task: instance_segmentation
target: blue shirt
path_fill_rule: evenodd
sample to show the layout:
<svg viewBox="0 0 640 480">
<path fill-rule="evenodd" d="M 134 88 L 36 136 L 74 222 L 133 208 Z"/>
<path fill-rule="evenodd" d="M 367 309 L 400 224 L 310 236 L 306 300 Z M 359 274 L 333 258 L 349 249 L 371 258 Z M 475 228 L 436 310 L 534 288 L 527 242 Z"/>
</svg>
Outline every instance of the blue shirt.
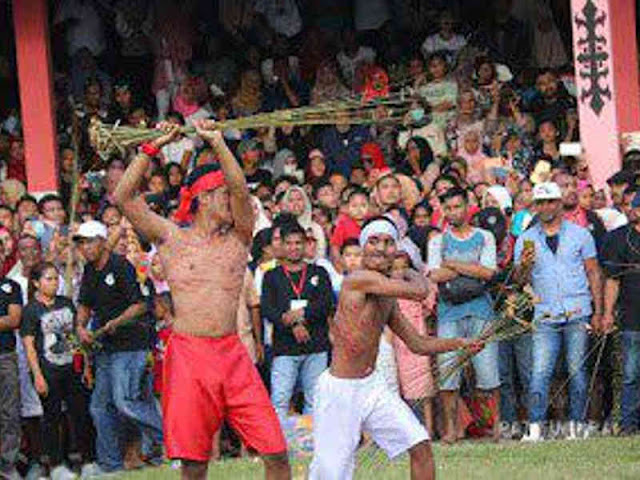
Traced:
<svg viewBox="0 0 640 480">
<path fill-rule="evenodd" d="M 551 251 L 546 241 L 546 235 L 539 223 L 526 231 L 518 238 L 515 248 L 515 262 L 519 264 L 523 249 L 524 241 L 531 240 L 535 245 L 535 260 L 531 275 L 532 287 L 539 301 L 535 306 L 535 321 L 564 322 L 573 319 L 592 315 L 592 298 L 584 262 L 588 259 L 596 258 L 596 249 L 594 239 L 588 230 L 563 219 L 558 235 L 559 239 L 556 255 Z"/>
</svg>

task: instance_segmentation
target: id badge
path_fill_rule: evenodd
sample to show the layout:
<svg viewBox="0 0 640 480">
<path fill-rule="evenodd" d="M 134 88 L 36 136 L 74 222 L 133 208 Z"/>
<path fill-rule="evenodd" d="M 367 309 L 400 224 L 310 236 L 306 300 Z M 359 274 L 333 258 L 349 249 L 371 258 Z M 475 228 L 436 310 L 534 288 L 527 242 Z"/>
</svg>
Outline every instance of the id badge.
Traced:
<svg viewBox="0 0 640 480">
<path fill-rule="evenodd" d="M 290 310 L 298 310 L 306 308 L 308 305 L 308 300 L 291 300 L 290 305 Z"/>
</svg>

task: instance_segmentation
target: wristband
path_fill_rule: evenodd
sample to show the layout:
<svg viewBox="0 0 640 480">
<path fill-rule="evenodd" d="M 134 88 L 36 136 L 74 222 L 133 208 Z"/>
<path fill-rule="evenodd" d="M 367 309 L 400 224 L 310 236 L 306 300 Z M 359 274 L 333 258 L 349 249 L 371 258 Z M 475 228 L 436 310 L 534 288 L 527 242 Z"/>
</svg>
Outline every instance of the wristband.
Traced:
<svg viewBox="0 0 640 480">
<path fill-rule="evenodd" d="M 156 156 L 160 153 L 160 149 L 159 149 L 152 144 L 150 143 L 144 143 L 141 147 L 141 151 L 146 155 L 152 158 Z"/>
</svg>

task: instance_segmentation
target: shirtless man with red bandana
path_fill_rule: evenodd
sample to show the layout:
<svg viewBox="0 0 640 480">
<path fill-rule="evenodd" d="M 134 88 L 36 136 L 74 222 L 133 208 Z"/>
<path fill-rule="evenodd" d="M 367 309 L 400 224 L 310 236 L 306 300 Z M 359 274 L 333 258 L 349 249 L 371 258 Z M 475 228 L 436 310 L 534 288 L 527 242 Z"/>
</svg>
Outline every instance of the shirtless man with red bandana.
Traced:
<svg viewBox="0 0 640 480">
<path fill-rule="evenodd" d="M 221 170 L 215 165 L 206 165 L 195 169 L 186 180 L 175 220 L 181 223 L 192 222 L 189 228 L 179 228 L 175 223 L 152 212 L 137 192 L 151 159 L 162 147 L 177 138 L 178 128 L 162 125 L 165 135 L 141 147 L 141 152 L 129 166 L 115 192 L 117 204 L 138 232 L 156 245 L 170 286 L 175 307 L 174 332 L 168 343 L 164 366 L 165 390 L 162 400 L 166 453 L 169 458 L 182 460 L 182 477 L 189 479 L 206 479 L 213 437 L 225 418 L 246 444 L 264 457 L 266 479 L 290 479 L 290 473 L 284 436 L 267 392 L 236 331 L 236 317 L 240 292 L 242 288 L 254 223 L 254 215 L 243 171 L 229 150 L 214 122 L 205 120 L 195 123 L 197 133 L 212 146 L 219 159 Z"/>
</svg>

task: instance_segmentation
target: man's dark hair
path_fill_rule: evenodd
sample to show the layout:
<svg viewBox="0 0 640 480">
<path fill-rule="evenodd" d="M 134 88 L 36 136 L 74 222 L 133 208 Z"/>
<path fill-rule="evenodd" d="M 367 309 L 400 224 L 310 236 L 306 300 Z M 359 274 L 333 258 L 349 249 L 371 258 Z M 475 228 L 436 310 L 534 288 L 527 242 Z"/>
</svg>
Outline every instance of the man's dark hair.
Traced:
<svg viewBox="0 0 640 480">
<path fill-rule="evenodd" d="M 426 63 L 427 65 L 431 62 L 436 59 L 438 59 L 444 62 L 447 67 L 447 72 L 449 69 L 446 56 L 444 52 L 440 51 L 438 51 L 431 53 L 428 57 Z"/>
<path fill-rule="evenodd" d="M 349 193 L 346 199 L 348 203 L 354 196 L 360 195 L 364 196 L 368 199 L 369 197 L 368 192 L 363 188 L 355 185 Z"/>
<path fill-rule="evenodd" d="M 443 174 L 437 177 L 434 183 L 434 187 L 439 181 L 447 181 L 451 183 L 454 187 L 459 187 L 459 182 L 457 178 L 453 175 L 446 173 L 448 174 Z"/>
<path fill-rule="evenodd" d="M 11 206 L 5 205 L 0 204 L 0 210 L 5 210 L 9 212 L 13 215 L 15 215 L 15 210 L 10 207 Z"/>
<path fill-rule="evenodd" d="M 301 235 L 305 240 L 306 236 L 306 232 L 298 222 L 296 221 L 287 223 L 280 228 L 281 236 L 282 240 L 284 240 L 288 237 L 292 235 Z"/>
<path fill-rule="evenodd" d="M 353 170 L 365 170 L 365 168 L 364 163 L 360 160 L 356 160 L 352 165 L 351 167 L 351 171 L 353 174 Z"/>
<path fill-rule="evenodd" d="M 275 218 L 272 224 L 273 229 L 278 228 L 282 230 L 282 227 L 288 224 L 293 223 L 298 223 L 297 219 L 294 215 L 289 212 L 282 212 Z"/>
<path fill-rule="evenodd" d="M 273 194 L 274 189 L 272 183 L 272 182 L 267 181 L 263 181 L 259 183 L 255 189 L 256 191 L 260 189 L 261 188 L 265 188 L 269 190 L 271 197 Z"/>
<path fill-rule="evenodd" d="M 620 170 L 610 177 L 606 182 L 611 186 L 616 185 L 631 184 L 635 183 L 635 177 L 636 177 L 635 173 L 629 170 Z"/>
<path fill-rule="evenodd" d="M 439 197 L 440 202 L 443 204 L 448 200 L 460 196 L 466 204 L 467 202 L 468 204 L 467 191 L 457 185 L 452 188 L 440 196 Z"/>
<path fill-rule="evenodd" d="M 274 200 L 276 204 L 280 203 L 286 194 L 286 191 L 282 191 L 278 193 L 275 196 Z"/>
<path fill-rule="evenodd" d="M 40 212 L 40 213 L 44 213 L 44 208 L 47 203 L 54 201 L 60 202 L 64 209 L 64 205 L 62 199 L 59 195 L 55 194 L 47 194 L 42 197 L 38 203 L 38 208 Z"/>
<path fill-rule="evenodd" d="M 273 186 L 274 190 L 282 183 L 288 183 L 291 185 L 299 185 L 298 179 L 296 177 L 289 175 L 282 175 L 275 181 Z"/>
<path fill-rule="evenodd" d="M 541 76 L 548 74 L 550 74 L 557 78 L 558 74 L 556 70 L 550 67 L 545 67 L 539 69 L 536 74 L 536 80 Z"/>
<path fill-rule="evenodd" d="M 332 184 L 325 178 L 324 178 L 314 183 L 312 190 L 312 195 L 314 199 L 317 199 L 317 196 L 321 188 L 329 187 L 333 188 Z"/>
<path fill-rule="evenodd" d="M 185 125 L 185 121 L 184 116 L 180 113 L 176 111 L 170 111 L 166 116 L 167 119 L 172 118 L 177 120 L 179 124 L 184 126 Z"/>
<path fill-rule="evenodd" d="M 333 211 L 328 207 L 324 205 L 316 205 L 312 208 L 320 210 L 327 218 L 331 224 L 333 224 L 334 218 L 334 211 Z"/>
<path fill-rule="evenodd" d="M 17 211 L 23 203 L 32 203 L 38 206 L 38 203 L 36 199 L 32 196 L 27 194 L 22 197 L 21 198 L 17 203 L 16 208 Z"/>
<path fill-rule="evenodd" d="M 166 171 L 162 169 L 154 169 L 151 173 L 149 178 L 157 177 L 161 177 L 164 181 L 168 183 L 168 175 Z"/>
<path fill-rule="evenodd" d="M 252 259 L 256 262 L 262 258 L 264 254 L 264 249 L 272 243 L 273 229 L 269 227 L 261 230 L 257 232 L 253 239 L 251 249 L 251 253 Z"/>
<path fill-rule="evenodd" d="M 358 239 L 354 238 L 349 238 L 345 240 L 340 249 L 340 253 L 343 254 L 346 248 L 354 246 L 360 246 L 359 241 Z"/>
<path fill-rule="evenodd" d="M 104 223 L 103 218 L 106 212 L 110 209 L 114 209 L 119 212 L 118 213 L 122 214 L 122 213 L 119 208 L 115 205 L 110 203 L 106 203 L 97 214 L 97 218 L 99 218 L 102 223 Z"/>
</svg>

